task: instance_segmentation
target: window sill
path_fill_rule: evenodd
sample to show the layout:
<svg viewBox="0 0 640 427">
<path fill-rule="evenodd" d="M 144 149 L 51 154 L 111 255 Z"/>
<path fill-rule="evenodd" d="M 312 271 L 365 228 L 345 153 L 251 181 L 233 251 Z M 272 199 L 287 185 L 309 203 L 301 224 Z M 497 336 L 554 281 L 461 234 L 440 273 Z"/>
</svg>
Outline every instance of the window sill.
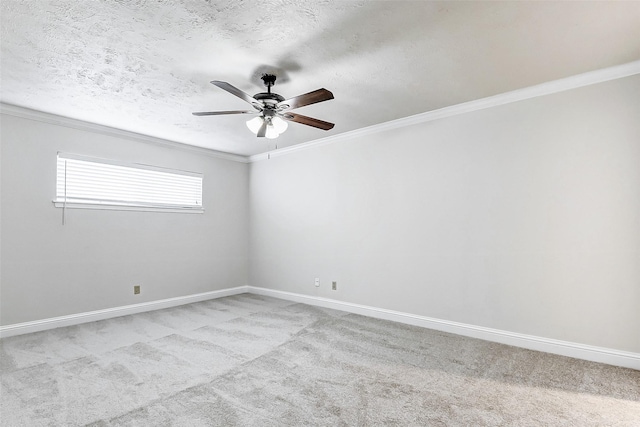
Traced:
<svg viewBox="0 0 640 427">
<path fill-rule="evenodd" d="M 172 213 L 201 214 L 205 212 L 204 208 L 186 207 L 164 207 L 154 206 L 114 204 L 90 203 L 65 202 L 53 201 L 55 208 L 78 209 L 101 210 L 134 211 L 155 212 Z"/>
</svg>

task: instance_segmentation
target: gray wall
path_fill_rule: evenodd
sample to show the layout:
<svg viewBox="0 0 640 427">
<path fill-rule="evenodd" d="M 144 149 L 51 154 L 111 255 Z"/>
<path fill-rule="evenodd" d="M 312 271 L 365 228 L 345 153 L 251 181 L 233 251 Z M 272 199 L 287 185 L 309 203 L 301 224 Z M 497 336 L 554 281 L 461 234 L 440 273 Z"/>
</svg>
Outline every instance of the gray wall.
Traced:
<svg viewBox="0 0 640 427">
<path fill-rule="evenodd" d="M 2 115 L 1 130 L 1 249 L 0 324 L 4 325 L 228 288 L 247 284 L 248 234 L 248 165 L 197 153 L 20 118 Z M 204 214 L 187 214 L 86 210 L 67 210 L 66 225 L 61 224 L 61 209 L 54 208 L 52 201 L 55 195 L 56 155 L 58 151 L 155 165 L 204 173 Z M 142 285 L 142 294 L 133 296 L 133 284 Z"/>
<path fill-rule="evenodd" d="M 636 76 L 336 143 L 252 163 L 250 175 L 250 283 L 255 286 L 312 295 L 503 330 L 640 353 L 640 76 Z M 330 281 L 338 280 L 338 291 L 330 291 Z M 314 288 L 314 277 L 321 277 L 321 288 Z"/>
<path fill-rule="evenodd" d="M 640 120 L 640 75 L 298 152 L 249 165 L 171 148 L 9 116 L 1 115 L 0 324 L 5 325 L 250 284 L 516 332 L 640 353 Z M 61 225 L 61 210 L 54 207 L 56 151 L 113 158 L 205 173 L 204 215 L 84 210 L 68 210 L 66 226 Z M 142 295 L 133 296 L 132 285 L 142 284 Z M 339 291 L 330 291 L 330 281 L 338 280 Z M 321 277 L 321 288 L 313 287 L 314 277 Z"/>
</svg>

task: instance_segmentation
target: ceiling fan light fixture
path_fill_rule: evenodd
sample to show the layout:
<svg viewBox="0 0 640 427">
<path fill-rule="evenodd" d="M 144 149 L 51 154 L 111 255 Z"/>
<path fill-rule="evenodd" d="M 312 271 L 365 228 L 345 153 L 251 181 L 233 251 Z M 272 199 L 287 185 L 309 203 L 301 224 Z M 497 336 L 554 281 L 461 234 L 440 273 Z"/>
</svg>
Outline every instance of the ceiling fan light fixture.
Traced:
<svg viewBox="0 0 640 427">
<path fill-rule="evenodd" d="M 250 131 L 257 135 L 265 120 L 267 123 L 266 132 L 264 136 L 269 139 L 275 139 L 288 128 L 288 123 L 284 120 L 278 117 L 266 118 L 262 116 L 257 116 L 246 122 L 246 124 Z"/>
<path fill-rule="evenodd" d="M 247 121 L 246 124 L 250 131 L 254 133 L 255 134 L 257 134 L 263 123 L 264 119 L 263 117 L 259 116 L 258 116 Z"/>
<path fill-rule="evenodd" d="M 277 132 L 280 134 L 284 133 L 287 129 L 288 127 L 288 123 L 284 120 L 277 116 L 272 118 L 271 123 Z"/>
<path fill-rule="evenodd" d="M 273 125 L 268 125 L 266 131 L 265 137 L 269 139 L 276 139 L 280 134 L 275 128 Z"/>
</svg>

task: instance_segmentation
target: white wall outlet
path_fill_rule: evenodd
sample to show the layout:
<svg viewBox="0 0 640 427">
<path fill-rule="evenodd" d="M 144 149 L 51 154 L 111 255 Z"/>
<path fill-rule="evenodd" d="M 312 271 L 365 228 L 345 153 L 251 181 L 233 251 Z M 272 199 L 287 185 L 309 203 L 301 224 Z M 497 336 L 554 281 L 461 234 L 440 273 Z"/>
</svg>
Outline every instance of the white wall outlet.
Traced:
<svg viewBox="0 0 640 427">
<path fill-rule="evenodd" d="M 320 280 L 319 278 L 315 278 L 315 286 L 318 287 L 320 286 Z"/>
<path fill-rule="evenodd" d="M 337 281 L 332 281 L 332 290 L 337 290 Z"/>
<path fill-rule="evenodd" d="M 134 285 L 134 294 L 140 294 L 140 285 Z"/>
</svg>

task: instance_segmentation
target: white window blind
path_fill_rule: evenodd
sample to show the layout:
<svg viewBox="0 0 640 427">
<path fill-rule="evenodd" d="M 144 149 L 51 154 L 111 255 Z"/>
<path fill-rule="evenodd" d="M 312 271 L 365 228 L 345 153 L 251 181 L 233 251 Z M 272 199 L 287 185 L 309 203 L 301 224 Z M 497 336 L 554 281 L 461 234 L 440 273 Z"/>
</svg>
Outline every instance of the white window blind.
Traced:
<svg viewBox="0 0 640 427">
<path fill-rule="evenodd" d="M 202 174 L 137 164 L 127 164 L 122 162 L 92 158 L 68 154 L 59 153 L 57 160 L 57 179 L 55 205 L 59 207 L 71 207 L 152 210 L 203 211 L 202 200 L 202 190 L 203 178 Z"/>
</svg>

